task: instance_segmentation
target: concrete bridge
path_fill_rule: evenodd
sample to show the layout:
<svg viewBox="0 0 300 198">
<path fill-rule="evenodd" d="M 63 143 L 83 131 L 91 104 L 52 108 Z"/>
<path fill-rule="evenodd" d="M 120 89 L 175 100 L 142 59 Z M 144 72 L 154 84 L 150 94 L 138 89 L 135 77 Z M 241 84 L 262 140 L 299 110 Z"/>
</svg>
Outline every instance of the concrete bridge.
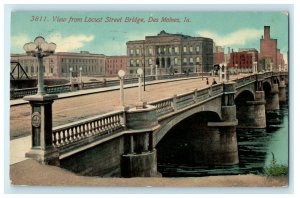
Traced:
<svg viewBox="0 0 300 198">
<path fill-rule="evenodd" d="M 125 107 L 116 111 L 56 127 L 52 128 L 52 103 L 56 96 L 46 95 L 41 97 L 35 96 L 24 97 L 30 102 L 32 109 L 32 149 L 25 155 L 42 163 L 59 166 L 83 175 L 135 177 L 144 177 L 157 176 L 157 158 L 163 158 L 175 153 L 169 148 L 164 148 L 162 142 L 167 141 L 167 136 L 172 133 L 172 129 L 184 123 L 190 128 L 179 136 L 183 138 L 188 137 L 189 143 L 187 151 L 194 153 L 188 160 L 197 164 L 222 165 L 230 165 L 239 163 L 236 133 L 236 127 L 259 128 L 266 127 L 265 111 L 279 110 L 279 101 L 286 101 L 285 85 L 288 81 L 288 72 L 267 72 L 252 75 L 242 78 L 217 84 L 210 87 L 155 101 L 148 104 L 144 103 L 132 108 Z M 161 149 L 165 149 L 162 155 L 156 155 Z"/>
</svg>

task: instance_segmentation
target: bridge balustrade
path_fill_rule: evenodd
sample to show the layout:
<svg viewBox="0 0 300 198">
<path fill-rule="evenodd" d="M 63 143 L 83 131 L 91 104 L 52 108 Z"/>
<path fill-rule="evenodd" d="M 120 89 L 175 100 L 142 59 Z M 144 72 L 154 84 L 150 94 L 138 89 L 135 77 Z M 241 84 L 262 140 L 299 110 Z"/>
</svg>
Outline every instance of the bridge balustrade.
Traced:
<svg viewBox="0 0 300 198">
<path fill-rule="evenodd" d="M 71 85 L 57 85 L 53 86 L 50 86 L 46 87 L 46 92 L 49 94 L 63 93 L 71 91 Z"/>
<path fill-rule="evenodd" d="M 151 102 L 150 104 L 156 107 L 156 112 L 158 117 L 162 116 L 175 111 L 174 107 L 173 106 L 173 98 L 168 98 L 166 99 L 160 100 L 155 102 Z"/>
<path fill-rule="evenodd" d="M 35 95 L 37 92 L 37 88 L 26 88 L 24 89 L 17 89 L 11 90 L 10 95 L 10 99 L 14 99 L 21 98 L 28 95 Z"/>
<path fill-rule="evenodd" d="M 104 87 L 105 86 L 104 82 L 100 81 L 96 81 L 98 82 L 91 82 L 83 83 L 83 89 L 90 89 Z"/>
<path fill-rule="evenodd" d="M 213 85 L 211 88 L 211 96 L 215 96 L 219 94 L 223 93 L 223 84 L 218 84 L 220 85 Z"/>
<path fill-rule="evenodd" d="M 84 140 L 89 139 L 89 141 L 93 140 L 98 139 L 106 135 L 113 134 L 125 130 L 124 121 L 124 111 L 117 111 L 106 114 L 83 120 L 60 126 L 53 128 L 52 133 L 52 138 L 53 146 L 57 148 L 64 148 Z"/>
<path fill-rule="evenodd" d="M 191 105 L 195 103 L 194 96 L 194 92 L 190 93 L 184 94 L 178 96 L 177 99 L 177 105 L 176 103 L 177 109 L 181 109 Z"/>
<path fill-rule="evenodd" d="M 264 78 L 268 78 L 271 77 L 273 72 L 265 72 L 264 74 Z"/>
<path fill-rule="evenodd" d="M 217 84 L 219 85 L 214 85 L 208 88 L 203 89 L 199 90 L 195 90 L 195 91 L 184 94 L 178 96 L 176 95 L 173 97 L 152 102 L 148 103 L 156 107 L 156 112 L 159 119 L 163 116 L 176 111 L 184 108 L 194 104 L 198 102 L 201 102 L 211 97 L 216 96 L 220 94 L 223 94 L 223 85 L 221 84 Z"/>
</svg>

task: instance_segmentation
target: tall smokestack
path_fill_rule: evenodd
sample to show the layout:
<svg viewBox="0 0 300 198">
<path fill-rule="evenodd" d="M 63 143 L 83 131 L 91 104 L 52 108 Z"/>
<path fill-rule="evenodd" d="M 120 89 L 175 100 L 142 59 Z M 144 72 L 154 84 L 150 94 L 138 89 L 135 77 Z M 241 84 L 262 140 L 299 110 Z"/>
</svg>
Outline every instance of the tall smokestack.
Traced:
<svg viewBox="0 0 300 198">
<path fill-rule="evenodd" d="M 264 39 L 270 39 L 270 26 L 264 26 Z"/>
</svg>

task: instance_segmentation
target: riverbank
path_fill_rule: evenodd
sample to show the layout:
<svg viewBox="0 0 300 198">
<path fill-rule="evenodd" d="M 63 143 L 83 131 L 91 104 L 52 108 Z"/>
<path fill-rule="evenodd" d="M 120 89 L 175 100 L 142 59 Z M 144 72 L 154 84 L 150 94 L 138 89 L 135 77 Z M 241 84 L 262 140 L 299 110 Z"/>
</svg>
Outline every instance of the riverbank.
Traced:
<svg viewBox="0 0 300 198">
<path fill-rule="evenodd" d="M 11 184 L 16 185 L 43 186 L 98 186 L 131 187 L 183 187 L 288 187 L 288 177 L 267 177 L 255 175 L 244 175 L 222 176 L 195 177 L 183 178 L 109 178 L 89 177 L 79 176 L 69 171 L 53 166 L 42 165 L 32 160 L 26 160 L 10 166 L 10 174 Z"/>
</svg>

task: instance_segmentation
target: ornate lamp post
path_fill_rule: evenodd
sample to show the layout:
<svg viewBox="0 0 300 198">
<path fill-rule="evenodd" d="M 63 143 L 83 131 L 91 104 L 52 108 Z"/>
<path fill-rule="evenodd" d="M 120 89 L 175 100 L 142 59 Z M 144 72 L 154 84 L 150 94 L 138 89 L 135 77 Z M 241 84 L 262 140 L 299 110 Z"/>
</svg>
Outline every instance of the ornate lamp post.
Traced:
<svg viewBox="0 0 300 198">
<path fill-rule="evenodd" d="M 32 135 L 32 139 L 31 150 L 26 153 L 26 157 L 32 158 L 38 161 L 43 164 L 58 165 L 59 163 L 59 155 L 57 149 L 53 147 L 52 140 L 52 104 L 57 95 L 50 95 L 46 93 L 44 86 L 44 72 L 43 57 L 53 54 L 56 48 L 56 43 L 47 43 L 43 37 L 39 36 L 35 38 L 34 42 L 26 43 L 23 47 L 27 54 L 32 56 L 37 57 L 39 65 L 38 76 L 38 90 L 36 95 L 26 96 L 23 99 L 29 101 L 32 108 L 31 121 Z"/>
<path fill-rule="evenodd" d="M 138 85 L 139 89 L 138 100 L 136 107 L 137 108 L 142 109 L 140 108 L 145 108 L 146 103 L 143 101 L 142 88 L 142 76 L 144 71 L 142 70 L 144 69 L 138 68 L 137 73 L 139 76 L 139 81 Z"/>
<path fill-rule="evenodd" d="M 78 68 L 80 69 L 80 83 L 82 83 L 82 67 Z"/>
<path fill-rule="evenodd" d="M 124 81 L 125 71 L 121 70 L 119 70 L 118 73 L 118 75 L 120 79 L 120 106 L 123 107 L 124 107 Z"/>
<path fill-rule="evenodd" d="M 28 55 L 35 57 L 37 57 L 39 66 L 38 73 L 38 86 L 37 84 L 38 89 L 37 94 L 40 95 L 45 95 L 46 93 L 44 86 L 44 72 L 43 57 L 49 56 L 49 55 L 53 54 L 56 48 L 56 44 L 54 43 L 47 43 L 43 37 L 39 36 L 35 38 L 34 42 L 26 43 L 23 47 L 27 54 Z"/>
<path fill-rule="evenodd" d="M 71 66 L 69 69 L 70 73 L 70 77 L 69 75 L 70 80 L 70 84 L 72 84 L 72 76 L 73 68 Z"/>
</svg>

